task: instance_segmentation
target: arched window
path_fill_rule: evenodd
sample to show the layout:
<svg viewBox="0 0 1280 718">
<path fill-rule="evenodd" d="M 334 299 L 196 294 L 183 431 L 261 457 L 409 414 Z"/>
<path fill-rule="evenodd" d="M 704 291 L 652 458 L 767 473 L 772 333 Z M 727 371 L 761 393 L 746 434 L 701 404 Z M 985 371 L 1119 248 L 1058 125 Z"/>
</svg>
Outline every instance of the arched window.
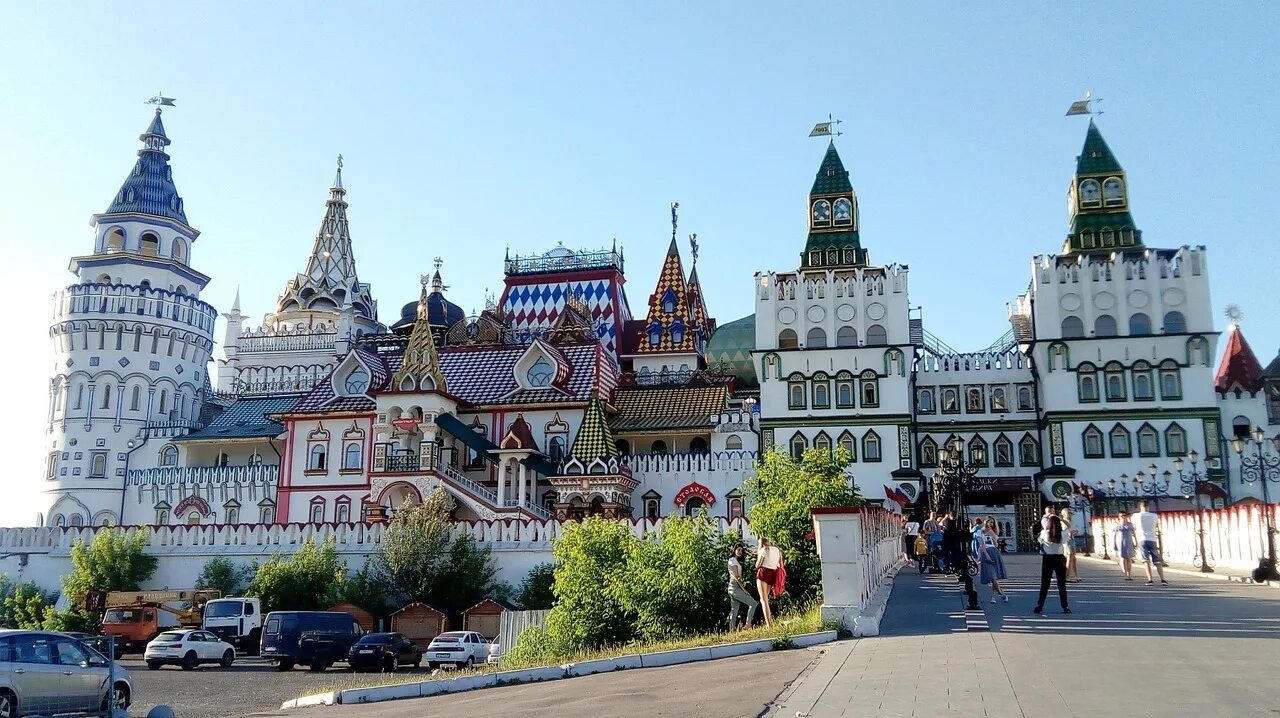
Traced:
<svg viewBox="0 0 1280 718">
<path fill-rule="evenodd" d="M 1164 314 L 1163 327 L 1163 333 L 1185 333 L 1187 329 L 1186 321 L 1184 315 L 1178 311 L 1171 311 Z"/>
<path fill-rule="evenodd" d="M 790 446 L 791 456 L 798 461 L 802 458 L 803 454 L 807 447 L 807 440 L 801 433 L 796 432 L 793 436 L 790 442 Z"/>
<path fill-rule="evenodd" d="M 1113 337 L 1118 335 L 1116 320 L 1111 315 L 1105 314 L 1101 314 L 1095 318 L 1094 333 L 1094 337 Z"/>
<path fill-rule="evenodd" d="M 343 499 L 339 499 L 335 504 L 335 522 L 340 523 L 348 523 L 350 520 L 350 501 Z"/>
<path fill-rule="evenodd" d="M 105 452 L 97 452 L 92 455 L 89 476 L 92 478 L 104 478 L 106 475 L 106 461 L 107 457 Z"/>
<path fill-rule="evenodd" d="M 325 445 L 316 443 L 311 446 L 309 454 L 308 469 L 316 471 L 322 471 L 326 469 L 327 457 L 327 449 Z"/>
<path fill-rule="evenodd" d="M 805 390 L 805 381 L 802 375 L 795 373 L 788 378 L 788 405 L 790 409 L 801 409 L 806 407 Z"/>
<path fill-rule="evenodd" d="M 1082 321 L 1079 317 L 1073 316 L 1067 316 L 1062 319 L 1061 326 L 1061 334 L 1062 338 L 1080 338 L 1084 336 L 1084 329 Z"/>
<path fill-rule="evenodd" d="M 827 374 L 819 372 L 814 375 L 812 380 L 813 394 L 813 408 L 829 408 L 830 404 L 830 381 Z"/>
<path fill-rule="evenodd" d="M 140 386 L 135 385 L 132 390 L 131 394 L 130 407 L 131 412 L 140 410 L 141 390 Z"/>
<path fill-rule="evenodd" d="M 1165 443 L 1166 451 L 1169 456 L 1178 457 L 1185 456 L 1187 452 L 1186 432 L 1176 423 L 1172 423 L 1165 429 Z"/>
<path fill-rule="evenodd" d="M 855 328 L 850 326 L 842 326 L 837 330 L 836 343 L 836 347 L 856 347 L 858 344 L 857 332 Z"/>
<path fill-rule="evenodd" d="M 831 220 L 831 206 L 829 201 L 824 199 L 819 199 L 812 204 L 812 218 L 813 226 L 826 226 L 830 224 Z"/>
<path fill-rule="evenodd" d="M 881 443 L 880 439 L 874 430 L 867 432 L 862 441 L 863 447 L 863 460 L 869 462 L 877 462 L 881 461 Z"/>
<path fill-rule="evenodd" d="M 101 409 L 110 409 L 110 402 L 113 389 L 112 384 L 106 384 L 103 389 L 102 396 L 102 400 Z"/>
<path fill-rule="evenodd" d="M 1126 381 L 1125 372 L 1123 366 L 1117 362 L 1111 362 L 1106 365 L 1105 371 L 1106 391 L 1106 396 L 1108 401 L 1122 401 L 1126 400 Z"/>
<path fill-rule="evenodd" d="M 1133 395 L 1135 400 L 1150 400 L 1154 399 L 1154 377 L 1152 367 L 1146 362 L 1141 360 L 1134 363 L 1133 368 Z"/>
<path fill-rule="evenodd" d="M 827 344 L 825 331 L 819 327 L 813 327 L 808 332 L 806 340 L 806 348 L 825 348 Z"/>
<path fill-rule="evenodd" d="M 558 463 L 563 460 L 566 453 L 566 440 L 564 435 L 552 435 L 548 437 L 548 448 L 551 461 Z M 629 454 L 630 448 L 625 441 L 618 443 L 620 453 Z M 626 446 L 626 451 L 621 450 L 623 446 Z"/>
<path fill-rule="evenodd" d="M 55 527 L 66 527 L 66 518 L 61 514 L 55 514 L 52 518 L 51 524 Z"/>
<path fill-rule="evenodd" d="M 162 416 L 166 414 L 167 390 L 162 389 L 160 392 L 158 406 L 158 413 Z"/>
<path fill-rule="evenodd" d="M 1034 438 L 1029 435 L 1025 435 L 1019 443 L 1019 462 L 1023 467 L 1037 466 L 1039 462 L 1038 446 Z"/>
<path fill-rule="evenodd" d="M 176 447 L 172 445 L 167 445 L 162 449 L 160 457 L 162 467 L 172 467 L 177 466 L 178 460 L 178 451 Z"/>
<path fill-rule="evenodd" d="M 888 343 L 886 328 L 878 324 L 874 324 L 867 328 L 866 339 L 867 345 L 883 345 Z"/>
<path fill-rule="evenodd" d="M 1093 179 L 1084 179 L 1079 186 L 1079 199 L 1081 207 L 1098 207 L 1101 203 L 1101 187 L 1097 180 Z"/>
<path fill-rule="evenodd" d="M 169 524 L 169 512 L 168 508 L 157 508 L 156 511 L 155 523 L 162 526 Z"/>
<path fill-rule="evenodd" d="M 1152 335 L 1152 329 L 1151 320 L 1147 314 L 1139 312 L 1132 315 L 1129 320 L 1129 334 L 1135 336 Z"/>
<path fill-rule="evenodd" d="M 1123 204 L 1123 182 L 1117 177 L 1109 177 L 1103 184 L 1103 195 L 1106 206 L 1115 206 Z"/>
<path fill-rule="evenodd" d="M 349 442 L 344 446 L 343 463 L 343 470 L 358 470 L 362 468 L 362 445 L 358 442 Z"/>
<path fill-rule="evenodd" d="M 743 447 L 742 439 L 737 434 L 733 434 L 727 437 L 725 446 L 726 450 L 741 450 Z"/>
<path fill-rule="evenodd" d="M 1159 438 L 1158 432 L 1149 424 L 1145 424 L 1138 430 L 1138 450 L 1139 456 L 1152 457 L 1160 455 Z"/>
<path fill-rule="evenodd" d="M 794 330 L 788 328 L 780 331 L 778 337 L 778 347 L 781 349 L 793 349 L 798 348 L 798 336 Z"/>
<path fill-rule="evenodd" d="M 970 387 L 966 389 L 966 413 L 980 413 L 985 411 L 983 391 L 980 387 Z"/>
<path fill-rule="evenodd" d="M 685 503 L 684 508 L 684 514 L 687 516 L 694 516 L 704 512 L 707 508 L 706 501 L 697 496 L 689 498 Z"/>
<path fill-rule="evenodd" d="M 854 389 L 854 384 L 852 374 L 846 371 L 841 371 L 836 376 L 836 405 L 840 408 L 851 408 L 855 406 Z"/>
<path fill-rule="evenodd" d="M 861 405 L 866 408 L 878 407 L 879 403 L 878 398 L 878 378 L 874 372 L 870 370 L 866 370 L 861 374 L 860 385 L 860 393 Z"/>
<path fill-rule="evenodd" d="M 1160 375 L 1161 399 L 1181 399 L 1181 393 L 1180 370 L 1176 363 L 1171 360 L 1166 360 L 1160 364 Z"/>
<path fill-rule="evenodd" d="M 1000 387 L 992 388 L 991 397 L 992 412 L 1003 412 L 1007 411 L 1006 389 Z"/>
<path fill-rule="evenodd" d="M 668 448 L 666 442 L 662 440 L 655 440 L 651 445 L 650 452 L 654 454 L 664 454 L 668 453 Z"/>
<path fill-rule="evenodd" d="M 69 518 L 69 525 L 72 527 L 80 527 L 84 525 L 84 518 L 80 514 L 76 513 L 77 514 L 72 514 Z"/>
<path fill-rule="evenodd" d="M 685 325 L 678 317 L 671 323 L 670 332 L 671 340 L 673 345 L 680 345 L 684 343 L 685 335 Z"/>
<path fill-rule="evenodd" d="M 932 467 L 937 465 L 937 444 L 931 437 L 927 436 L 921 443 L 919 457 L 920 468 Z"/>
<path fill-rule="evenodd" d="M 1083 363 L 1077 367 L 1078 399 L 1082 402 L 1098 402 L 1099 396 L 1097 382 L 1097 371 L 1093 364 Z"/>
<path fill-rule="evenodd" d="M 323 499 L 316 498 L 312 502 L 310 508 L 310 516 L 309 516 L 311 523 L 323 523 L 325 515 L 325 503 Z"/>
<path fill-rule="evenodd" d="M 661 344 L 662 328 L 661 324 L 655 320 L 648 325 L 647 333 L 650 346 L 658 346 Z"/>
<path fill-rule="evenodd" d="M 694 454 L 705 454 L 709 452 L 708 443 L 706 439 L 702 437 L 694 437 L 690 442 L 689 449 L 689 453 Z"/>
<path fill-rule="evenodd" d="M 105 245 L 106 251 L 109 253 L 124 251 L 125 235 L 122 229 L 116 228 L 110 231 L 107 235 Z"/>
<path fill-rule="evenodd" d="M 660 516 L 660 509 L 661 497 L 654 492 L 650 492 L 645 495 L 644 501 L 645 517 L 651 520 L 657 520 Z"/>
<path fill-rule="evenodd" d="M 844 431 L 840 436 L 838 440 L 838 445 L 848 453 L 850 461 L 857 461 L 857 443 L 852 434 L 848 431 Z"/>
<path fill-rule="evenodd" d="M 348 396 L 358 396 L 363 394 L 368 387 L 369 381 L 369 374 L 362 369 L 357 368 L 349 373 L 344 384 L 345 391 Z"/>
<path fill-rule="evenodd" d="M 174 239 L 172 246 L 172 259 L 177 262 L 182 263 L 186 263 L 186 244 L 180 239 Z"/>
<path fill-rule="evenodd" d="M 539 357 L 525 374 L 528 382 L 531 387 L 545 387 L 549 385 L 554 374 L 554 369 L 550 362 L 544 357 Z"/>
<path fill-rule="evenodd" d="M 1207 340 L 1202 337 L 1197 336 L 1188 340 L 1187 345 L 1187 361 L 1188 365 L 1194 365 L 1198 364 L 1206 366 L 1210 366 L 1210 358 Z"/>
<path fill-rule="evenodd" d="M 664 314 L 672 314 L 675 312 L 676 302 L 676 295 L 673 289 L 669 287 L 663 293 L 661 301 L 661 309 Z"/>
<path fill-rule="evenodd" d="M 1112 457 L 1128 457 L 1132 455 L 1131 436 L 1130 432 L 1122 426 L 1118 424 L 1111 430 L 1110 437 L 1111 453 Z"/>
<path fill-rule="evenodd" d="M 1089 425 L 1084 431 L 1082 435 L 1083 454 L 1085 458 L 1101 458 L 1105 455 L 1103 447 L 1103 437 L 1102 432 L 1093 425 Z"/>
<path fill-rule="evenodd" d="M 626 440 L 619 439 L 615 442 L 620 455 L 626 456 L 631 454 L 631 448 L 630 443 Z M 563 456 L 563 448 L 561 448 L 561 456 Z M 562 443 L 560 447 L 564 447 Z"/>
<path fill-rule="evenodd" d="M 153 257 L 158 256 L 159 252 L 159 239 L 154 233 L 147 233 L 141 234 L 139 250 L 142 255 Z"/>
<path fill-rule="evenodd" d="M 186 524 L 190 526 L 197 526 L 202 524 L 202 517 L 200 513 L 194 510 L 187 513 Z"/>
<path fill-rule="evenodd" d="M 958 413 L 960 409 L 958 399 L 959 394 L 957 389 L 953 387 L 943 387 L 941 394 L 941 409 L 942 413 Z"/>
<path fill-rule="evenodd" d="M 266 524 L 270 524 L 274 523 L 275 513 L 274 507 L 269 505 L 260 507 L 260 523 Z"/>
<path fill-rule="evenodd" d="M 921 413 L 934 414 L 936 409 L 934 399 L 934 392 L 932 388 L 918 390 L 917 403 L 917 411 Z"/>
<path fill-rule="evenodd" d="M 237 524 L 240 522 L 239 513 L 239 508 L 233 507 L 229 507 L 225 509 L 225 523 L 230 524 Z"/>
</svg>

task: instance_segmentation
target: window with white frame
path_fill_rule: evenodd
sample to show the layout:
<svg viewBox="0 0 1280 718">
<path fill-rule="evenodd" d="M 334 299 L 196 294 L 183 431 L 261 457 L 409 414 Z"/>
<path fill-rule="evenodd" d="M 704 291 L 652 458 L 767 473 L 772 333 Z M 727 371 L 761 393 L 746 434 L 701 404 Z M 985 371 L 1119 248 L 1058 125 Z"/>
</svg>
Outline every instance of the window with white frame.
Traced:
<svg viewBox="0 0 1280 718">
<path fill-rule="evenodd" d="M 869 462 L 876 462 L 881 461 L 881 440 L 874 430 L 873 430 L 864 435 L 862 443 L 863 445 L 863 460 Z"/>
</svg>

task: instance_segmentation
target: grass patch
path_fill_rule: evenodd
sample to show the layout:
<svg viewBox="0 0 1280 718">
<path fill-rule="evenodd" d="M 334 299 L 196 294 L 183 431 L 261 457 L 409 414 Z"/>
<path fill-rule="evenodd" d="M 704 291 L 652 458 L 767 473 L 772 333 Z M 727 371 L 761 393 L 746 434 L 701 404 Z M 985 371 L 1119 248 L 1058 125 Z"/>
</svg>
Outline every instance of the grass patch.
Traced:
<svg viewBox="0 0 1280 718">
<path fill-rule="evenodd" d="M 435 676 L 425 673 L 359 673 L 333 674 L 333 682 L 311 686 L 305 695 L 315 693 L 401 684 L 550 666 L 658 652 L 711 646 L 758 640 L 771 640 L 774 650 L 793 648 L 792 636 L 836 629 L 835 625 L 822 621 L 817 605 L 777 617 L 772 628 L 761 625 L 732 632 L 720 632 L 656 641 L 641 641 L 557 655 L 550 660 L 524 662 L 504 661 L 498 666 L 486 665 L 464 670 L 443 670 Z"/>
</svg>

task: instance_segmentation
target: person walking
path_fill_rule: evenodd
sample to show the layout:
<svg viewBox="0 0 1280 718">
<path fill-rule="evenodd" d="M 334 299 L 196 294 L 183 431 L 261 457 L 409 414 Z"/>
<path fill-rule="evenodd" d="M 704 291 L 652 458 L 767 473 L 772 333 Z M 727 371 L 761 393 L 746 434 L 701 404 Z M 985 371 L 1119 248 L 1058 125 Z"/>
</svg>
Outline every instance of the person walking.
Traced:
<svg viewBox="0 0 1280 718">
<path fill-rule="evenodd" d="M 914 560 L 915 547 L 916 539 L 920 533 L 921 527 L 920 523 L 911 518 L 904 516 L 902 520 L 903 555 L 905 561 L 910 562 Z"/>
<path fill-rule="evenodd" d="M 1076 554 L 1075 539 L 1079 532 L 1074 523 L 1071 508 L 1062 508 L 1060 514 L 1060 518 L 1063 526 L 1064 538 L 1064 556 L 1066 563 L 1066 581 L 1076 583 L 1081 582 L 1079 574 Z"/>
<path fill-rule="evenodd" d="M 1042 554 L 1041 581 L 1038 600 L 1033 613 L 1040 614 L 1047 596 L 1051 579 L 1056 576 L 1060 601 L 1063 613 L 1070 614 L 1065 576 L 1066 567 L 1063 542 L 1065 532 L 1060 518 L 1056 515 L 1046 517 L 1047 528 L 1042 529 L 1039 538 Z"/>
<path fill-rule="evenodd" d="M 766 627 L 772 625 L 772 615 L 770 601 L 771 592 L 782 593 L 775 590 L 778 582 L 778 575 L 780 571 L 785 571 L 783 557 L 780 549 L 772 544 L 765 538 L 761 537 L 758 544 L 756 566 L 756 581 Z"/>
<path fill-rule="evenodd" d="M 999 549 L 998 541 L 999 535 L 998 525 L 993 517 L 987 517 L 985 521 L 975 532 L 974 537 L 979 549 L 977 555 L 980 562 L 980 582 L 986 584 L 990 584 L 993 592 L 991 600 L 992 605 L 997 603 L 997 597 L 1001 598 L 1005 603 L 1009 603 L 1009 597 L 1002 589 L 999 582 L 1007 577 L 1006 570 Z"/>
<path fill-rule="evenodd" d="M 1119 511 L 1119 522 L 1113 529 L 1113 548 L 1120 563 L 1126 580 L 1132 581 L 1132 570 L 1136 544 L 1134 525 L 1130 522 L 1130 514 L 1126 511 Z"/>
<path fill-rule="evenodd" d="M 733 632 L 738 626 L 739 605 L 746 607 L 746 614 L 745 621 L 742 627 L 751 627 L 759 604 L 749 592 L 743 579 L 743 574 L 741 562 L 745 555 L 745 549 L 741 546 L 734 546 L 728 561 L 728 571 L 729 575 L 728 592 L 731 602 L 728 629 Z"/>
<path fill-rule="evenodd" d="M 1148 509 L 1148 502 L 1144 500 L 1138 503 L 1139 512 L 1132 516 L 1132 520 L 1135 530 L 1135 538 L 1141 550 L 1142 560 L 1144 561 L 1147 578 L 1146 585 L 1153 586 L 1153 576 L 1152 567 L 1154 563 L 1162 585 L 1169 585 L 1163 574 L 1162 558 L 1160 554 L 1158 539 L 1158 530 L 1159 520 L 1158 515 Z"/>
</svg>

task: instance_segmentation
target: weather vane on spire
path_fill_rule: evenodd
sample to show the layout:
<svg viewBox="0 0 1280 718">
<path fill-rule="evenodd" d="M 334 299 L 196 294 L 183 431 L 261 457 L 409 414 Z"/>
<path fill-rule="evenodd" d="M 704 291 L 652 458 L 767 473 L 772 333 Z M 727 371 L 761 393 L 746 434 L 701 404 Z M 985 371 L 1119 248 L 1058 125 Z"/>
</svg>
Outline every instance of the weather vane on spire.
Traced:
<svg viewBox="0 0 1280 718">
<path fill-rule="evenodd" d="M 1085 115 L 1099 115 L 1103 114 L 1100 104 L 1103 98 L 1092 98 L 1091 92 L 1086 91 L 1084 99 L 1072 102 L 1064 116 Z M 1092 106 L 1095 102 L 1099 106 L 1096 110 Z"/>
<path fill-rule="evenodd" d="M 436 256 L 433 261 L 434 266 L 437 271 L 439 270 L 443 263 L 442 257 Z"/>
<path fill-rule="evenodd" d="M 1238 326 L 1243 316 L 1243 311 L 1239 305 L 1233 303 L 1227 305 L 1224 312 L 1229 321 L 1230 324 Z"/>
<path fill-rule="evenodd" d="M 340 171 L 343 167 L 343 155 L 338 153 L 337 160 L 337 167 Z"/>
<path fill-rule="evenodd" d="M 696 264 L 697 258 L 698 260 L 699 247 L 696 233 L 690 233 L 689 239 L 691 250 L 692 261 Z"/>
<path fill-rule="evenodd" d="M 825 136 L 838 136 L 844 134 L 838 130 L 838 126 L 842 121 L 834 118 L 830 113 L 827 120 L 829 121 L 817 123 L 811 131 L 808 137 Z"/>
<path fill-rule="evenodd" d="M 677 211 L 679 207 L 679 202 L 671 202 L 672 230 L 672 241 L 675 241 L 677 234 L 677 228 L 678 220 Z"/>
<path fill-rule="evenodd" d="M 158 109 L 161 106 L 175 106 L 175 98 L 165 97 L 162 92 L 144 102 L 144 104 L 156 105 Z"/>
</svg>

